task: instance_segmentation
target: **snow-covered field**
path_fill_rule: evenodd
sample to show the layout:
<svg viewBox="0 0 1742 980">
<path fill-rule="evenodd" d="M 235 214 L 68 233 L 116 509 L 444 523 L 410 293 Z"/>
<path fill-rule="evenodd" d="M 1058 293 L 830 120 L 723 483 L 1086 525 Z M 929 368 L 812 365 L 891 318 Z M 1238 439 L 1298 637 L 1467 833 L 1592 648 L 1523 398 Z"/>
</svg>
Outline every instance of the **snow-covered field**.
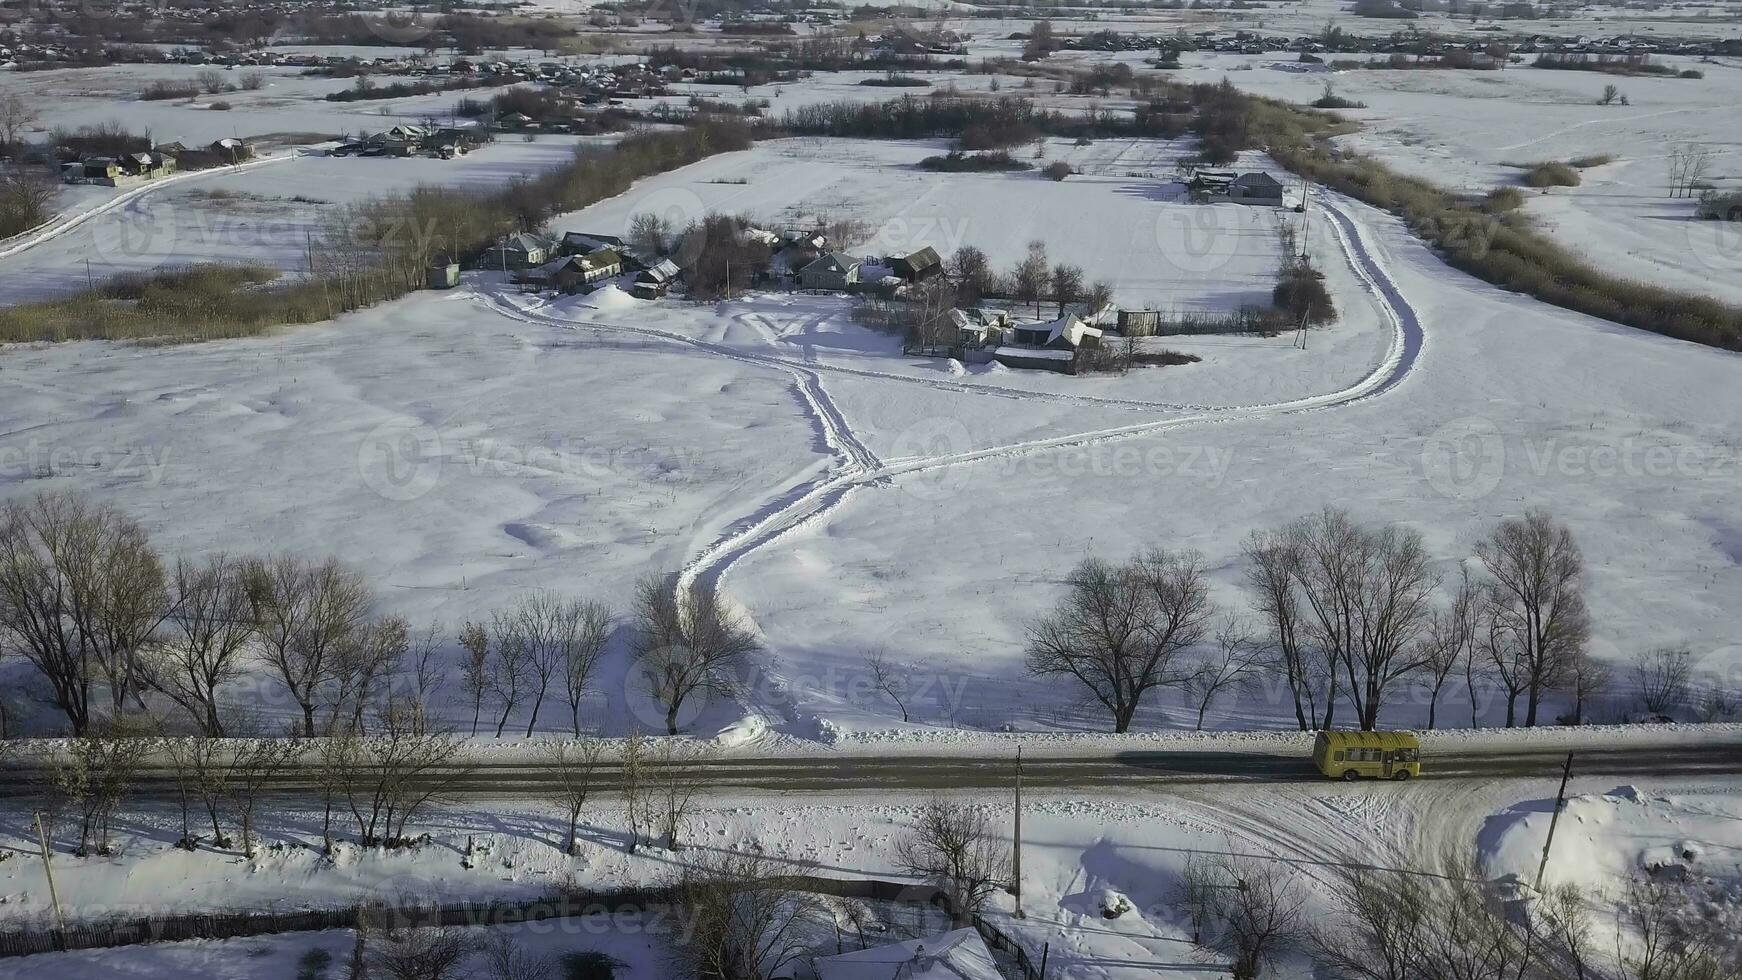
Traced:
<svg viewBox="0 0 1742 980">
<path fill-rule="evenodd" d="M 568 162 L 586 137 L 544 136 L 530 143 L 519 140 L 493 142 L 455 159 L 334 157 L 286 150 L 236 168 L 184 173 L 158 183 L 116 188 L 76 187 L 63 199 L 61 219 L 39 233 L 0 246 L 0 302 L 25 302 L 76 292 L 116 274 L 205 261 L 256 262 L 299 275 L 308 267 L 308 251 L 332 235 L 326 223 L 343 205 L 405 191 L 423 183 L 493 189 L 518 176 L 531 175 Z"/>
<path fill-rule="evenodd" d="M 1523 170 L 1514 165 L 1608 155 L 1614 162 L 1584 170 L 1580 187 L 1525 191 L 1527 210 L 1557 241 L 1621 276 L 1742 303 L 1742 224 L 1693 219 L 1694 200 L 1668 197 L 1670 153 L 1680 145 L 1700 145 L 1713 153 L 1706 181 L 1719 189 L 1742 190 L 1742 107 L 1734 96 L 1742 82 L 1742 65 L 1731 59 L 1708 63 L 1670 57 L 1658 59 L 1673 68 L 1703 70 L 1705 78 L 1613 77 L 1590 72 L 1546 70 L 1520 65 L 1498 72 L 1373 69 L 1332 72 L 1281 56 L 1187 55 L 1186 69 L 1172 74 L 1184 82 L 1228 79 L 1243 89 L 1304 104 L 1317 99 L 1328 81 L 1339 96 L 1367 105 L 1344 113 L 1363 125 L 1342 144 L 1374 155 L 1394 168 L 1454 190 L 1480 193 L 1497 186 L 1519 186 Z M 1615 83 L 1631 104 L 1596 105 L 1605 84 Z"/>
<path fill-rule="evenodd" d="M 1168 340 L 1205 362 L 1105 379 L 970 370 L 899 358 L 893 341 L 849 324 L 843 300 L 757 296 L 717 308 L 594 298 L 538 307 L 481 279 L 453 295 L 416 297 L 287 336 L 161 350 L 85 344 L 8 352 L 0 426 L 7 494 L 71 487 L 115 500 L 142 519 L 169 551 L 312 551 L 310 541 L 369 572 L 385 608 L 452 625 L 508 603 L 519 590 L 544 586 L 624 605 L 635 577 L 681 569 L 718 581 L 753 618 L 770 648 L 761 665 L 789 731 L 888 726 L 895 709 L 883 699 L 849 696 L 869 650 L 881 648 L 937 692 L 919 708 L 923 723 L 984 727 L 1100 726 L 1069 689 L 1026 677 L 1020 659 L 1025 624 L 1054 601 L 1060 576 L 1084 554 L 1119 557 L 1150 543 L 1204 552 L 1221 602 L 1240 605 L 1240 539 L 1330 503 L 1419 528 L 1447 574 L 1490 523 L 1540 503 L 1573 526 L 1589 556 L 1596 653 L 1620 663 L 1644 647 L 1687 642 L 1712 674 L 1738 669 L 1733 596 L 1742 582 L 1735 356 L 1628 331 L 1507 296 L 1447 270 L 1393 220 L 1346 201 L 1343 220 L 1315 220 L 1312 240 L 1347 316 L 1300 351 L 1278 341 Z M 753 210 L 757 201 L 800 200 L 817 206 L 926 199 L 894 182 L 916 178 L 890 164 L 826 160 L 763 148 L 654 180 L 561 224 L 607 231 L 670 200 Z M 1065 184 L 973 177 L 936 201 L 983 202 L 966 227 L 999 230 L 995 206 L 1071 192 L 1116 201 L 1121 180 Z M 1232 700 L 1210 719 L 1215 728 L 1282 724 L 1282 704 L 1261 693 Z M 1073 225 L 1068 252 L 1091 270 L 1126 254 Z M 1147 727 L 1189 724 L 1189 716 L 1164 700 L 1142 720 Z M 1033 222 L 1004 241 L 968 236 L 992 251 L 1051 229 Z M 867 188 L 833 174 L 846 167 L 891 181 Z M 1400 703 L 1390 723 L 1418 720 L 1420 706 Z M 1383 279 L 1389 314 L 1362 277 Z M 1241 220 L 1274 222 L 1273 212 L 1237 210 Z M 1111 274 L 1144 279 L 1135 259 Z M 1362 253 L 1360 277 L 1342 251 Z M 708 183 L 734 173 L 749 184 Z"/>
<path fill-rule="evenodd" d="M 1120 303 L 1133 307 L 1228 310 L 1243 304 L 1266 304 L 1279 260 L 1278 224 L 1285 212 L 1230 204 L 1202 208 L 1185 204 L 1168 182 L 1192 147 L 1190 141 L 1105 140 L 1080 148 L 1065 140 L 1046 140 L 1045 159 L 1067 161 L 1085 174 L 1058 183 L 1034 170 L 1004 174 L 942 174 L 918 169 L 920 159 L 947 151 L 944 141 L 908 142 L 792 139 L 771 141 L 643 181 L 630 192 L 554 222 L 554 228 L 624 234 L 636 213 L 662 213 L 678 227 L 708 212 L 741 213 L 778 225 L 818 215 L 857 219 L 868 224 L 872 236 L 859 250 L 872 255 L 897 254 L 929 244 L 946 256 L 962 245 L 976 245 L 1001 270 L 1021 260 L 1031 240 L 1046 242 L 1051 259 L 1081 266 L 1087 279 L 1116 283 Z"/>
</svg>

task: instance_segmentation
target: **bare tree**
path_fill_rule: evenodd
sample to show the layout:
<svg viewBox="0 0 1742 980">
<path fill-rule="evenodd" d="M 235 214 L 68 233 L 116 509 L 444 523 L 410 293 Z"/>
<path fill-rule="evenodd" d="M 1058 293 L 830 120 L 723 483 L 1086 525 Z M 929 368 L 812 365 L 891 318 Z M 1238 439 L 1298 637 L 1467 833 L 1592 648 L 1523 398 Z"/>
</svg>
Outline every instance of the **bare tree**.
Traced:
<svg viewBox="0 0 1742 980">
<path fill-rule="evenodd" d="M 1201 731 L 1209 708 L 1221 696 L 1240 693 L 1265 667 L 1266 658 L 1263 650 L 1254 640 L 1251 628 L 1231 613 L 1219 625 L 1216 632 L 1214 649 L 1200 657 L 1186 675 L 1185 691 L 1196 708 L 1196 730 Z"/>
<path fill-rule="evenodd" d="M 596 772 L 603 745 L 595 738 L 576 737 L 572 739 L 553 739 L 544 743 L 542 754 L 547 767 L 555 778 L 554 795 L 565 811 L 569 822 L 563 853 L 571 855 L 577 854 L 579 849 L 578 834 L 579 817 L 594 789 Z"/>
<path fill-rule="evenodd" d="M 1587 651 L 1581 651 L 1567 667 L 1563 681 L 1566 691 L 1573 696 L 1573 708 L 1571 714 L 1565 719 L 1573 725 L 1584 725 L 1586 707 L 1609 687 L 1613 678 L 1613 671 L 1609 664 L 1596 659 Z"/>
<path fill-rule="evenodd" d="M 336 773 L 341 794 L 357 824 L 359 842 L 366 847 L 402 845 L 410 841 L 406 829 L 422 810 L 440 799 L 469 768 L 460 762 L 463 740 L 445 733 L 416 734 L 408 720 L 388 717 L 381 731 L 367 738 L 352 737 L 354 757 Z"/>
<path fill-rule="evenodd" d="M 1663 715 L 1687 702 L 1692 676 L 1692 652 L 1684 647 L 1665 647 L 1642 652 L 1635 657 L 1632 667 L 1632 678 L 1639 690 L 1639 696 L 1646 710 L 1655 714 Z"/>
<path fill-rule="evenodd" d="M 668 221 L 656 212 L 641 212 L 632 217 L 628 239 L 630 244 L 656 256 L 666 254 L 673 231 Z"/>
<path fill-rule="evenodd" d="M 481 944 L 481 952 L 484 962 L 485 976 L 490 980 L 553 980 L 556 976 L 556 964 L 546 957 L 539 956 L 524 949 L 513 934 L 501 929 L 487 930 Z"/>
<path fill-rule="evenodd" d="M 981 909 L 992 893 L 1006 881 L 1011 867 L 1008 847 L 994 836 L 988 814 L 980 808 L 935 799 L 920 811 L 914 826 L 897 842 L 897 863 L 906 870 L 936 882 L 949 897 L 951 914 L 962 921 Z"/>
<path fill-rule="evenodd" d="M 293 738 L 261 737 L 246 740 L 235 747 L 224 783 L 239 825 L 243 856 L 252 858 L 256 852 L 255 841 L 256 814 L 266 787 L 303 757 L 306 746 Z"/>
<path fill-rule="evenodd" d="M 1176 662 L 1180 653 L 1200 642 L 1214 613 L 1198 554 L 1153 549 L 1123 566 L 1112 566 L 1096 558 L 1084 559 L 1067 578 L 1067 593 L 1053 613 L 1029 626 L 1026 661 L 1029 672 L 1039 675 L 1062 675 L 1077 678 L 1113 716 L 1115 732 L 1126 733 L 1143 698 L 1154 688 L 1183 684 L 1185 675 Z"/>
<path fill-rule="evenodd" d="M 1064 263 L 1059 263 L 1053 267 L 1051 274 L 1051 287 L 1054 300 L 1057 305 L 1058 315 L 1061 319 L 1065 314 L 1067 306 L 1081 298 L 1084 286 L 1082 268 Z"/>
<path fill-rule="evenodd" d="M 494 641 L 494 655 L 490 661 L 488 674 L 490 695 L 500 709 L 495 734 L 498 739 L 502 736 L 509 718 L 525 696 L 525 688 L 531 683 L 534 669 L 530 641 L 526 634 L 524 620 L 516 613 L 499 612 L 492 615 L 491 633 Z"/>
<path fill-rule="evenodd" d="M 147 656 L 145 677 L 148 684 L 185 710 L 204 734 L 215 736 L 225 735 L 218 704 L 218 689 L 242 676 L 242 662 L 255 630 L 239 564 L 219 553 L 198 564 L 184 559 L 177 562 L 173 576 L 176 599 L 168 616 L 173 638 L 154 647 Z"/>
<path fill-rule="evenodd" d="M 1710 147 L 1700 144 L 1683 142 L 1672 147 L 1669 156 L 1669 196 L 1673 198 L 1680 197 L 1692 197 L 1708 173 L 1714 154 Z"/>
<path fill-rule="evenodd" d="M 625 821 L 628 829 L 627 851 L 632 854 L 638 849 L 642 839 L 642 829 L 650 822 L 647 802 L 650 792 L 646 740 L 638 729 L 630 732 L 623 738 L 619 763 Z"/>
<path fill-rule="evenodd" d="M 665 708 L 668 734 L 678 734 L 680 713 L 685 703 L 699 692 L 725 691 L 761 644 L 746 620 L 723 605 L 716 590 L 698 587 L 677 591 L 667 588 L 659 577 L 649 577 L 638 583 L 636 598 L 636 630 L 633 653 L 655 699 Z"/>
<path fill-rule="evenodd" d="M 1486 629 L 1479 641 L 1479 651 L 1485 661 L 1485 675 L 1493 678 L 1505 693 L 1507 701 L 1506 727 L 1511 728 L 1517 724 L 1516 711 L 1518 699 L 1527 691 L 1532 670 L 1524 645 L 1510 622 L 1493 614 L 1491 602 L 1482 618 Z M 1476 700 L 1472 694 L 1472 706 Z"/>
<path fill-rule="evenodd" d="M 578 642 L 579 622 L 579 604 L 566 602 L 550 591 L 536 591 L 524 597 L 510 615 L 525 649 L 530 678 L 533 684 L 531 710 L 525 735 L 531 736 L 552 680 L 564 671 Z"/>
<path fill-rule="evenodd" d="M 1533 943 L 1514 921 L 1510 920 L 1468 856 L 1453 849 L 1442 856 L 1440 873 L 1424 876 L 1421 869 L 1375 870 L 1363 867 L 1346 870 L 1337 912 L 1328 925 L 1315 932 L 1312 943 L 1316 959 L 1337 977 L 1359 980 L 1543 980 L 1541 943 Z"/>
<path fill-rule="evenodd" d="M 1112 303 L 1114 298 L 1114 288 L 1110 283 L 1097 279 L 1088 286 L 1083 298 L 1086 310 L 1091 314 L 1097 313 L 1104 309 Z"/>
<path fill-rule="evenodd" d="M 203 806 L 212 830 L 211 845 L 220 848 L 229 847 L 229 842 L 221 830 L 220 815 L 228 770 L 219 758 L 219 740 L 211 735 L 175 736 L 163 732 L 160 742 L 175 774 L 180 812 L 182 837 L 175 843 L 177 847 L 191 851 L 197 847 L 198 837 L 192 830 L 192 809 L 196 801 Z"/>
<path fill-rule="evenodd" d="M 461 627 L 460 642 L 465 655 L 461 662 L 461 684 L 474 709 L 471 730 L 472 736 L 477 734 L 483 702 L 492 690 L 491 678 L 490 638 L 485 626 L 468 621 Z"/>
<path fill-rule="evenodd" d="M 771 860 L 759 855 L 726 851 L 704 853 L 684 867 L 674 889 L 688 914 L 693 936 L 685 951 L 697 975 L 761 980 L 788 975 L 810 952 L 807 937 L 823 916 L 823 908 L 816 895 L 782 885 L 785 876 Z"/>
<path fill-rule="evenodd" d="M 39 113 L 33 104 L 27 101 L 19 93 L 9 93 L 0 97 L 0 148 L 10 149 L 20 144 L 26 131 L 39 117 Z"/>
<path fill-rule="evenodd" d="M 117 715 L 140 681 L 140 651 L 168 611 L 162 568 L 138 524 L 109 506 L 90 504 L 72 494 L 47 494 L 7 503 L 0 511 L 0 655 L 15 654 L 30 663 L 49 685 L 55 705 L 65 714 L 76 736 L 86 734 L 92 721 L 91 691 L 100 680 L 107 679 Z"/>
<path fill-rule="evenodd" d="M 1588 640 L 1590 625 L 1583 593 L 1583 558 L 1569 528 L 1556 522 L 1546 510 L 1532 509 L 1522 519 L 1502 520 L 1476 548 L 1476 554 L 1491 576 L 1489 614 L 1505 628 L 1519 648 L 1526 701 L 1525 726 L 1535 726 L 1542 696 L 1551 689 Z"/>
<path fill-rule="evenodd" d="M 867 665 L 874 689 L 888 696 L 897 706 L 904 723 L 911 721 L 905 701 L 907 690 L 907 672 L 897 665 L 889 663 L 886 650 L 879 648 L 868 654 Z"/>
<path fill-rule="evenodd" d="M 360 574 L 332 559 L 315 566 L 290 555 L 248 562 L 244 574 L 252 614 L 263 648 L 264 658 L 303 713 L 303 737 L 317 735 L 315 716 L 326 686 L 333 678 L 338 658 L 364 628 L 373 595 Z"/>
<path fill-rule="evenodd" d="M 604 655 L 617 624 L 616 616 L 606 604 L 593 601 L 576 601 L 572 610 L 575 623 L 572 639 L 564 648 L 564 662 L 565 700 L 570 709 L 570 717 L 573 734 L 578 737 L 582 734 L 581 710 L 591 686 L 593 675 Z"/>
<path fill-rule="evenodd" d="M 1222 884 L 1218 879 L 1218 874 L 1211 860 L 1198 853 L 1193 853 L 1188 856 L 1181 878 L 1177 904 L 1185 913 L 1191 926 L 1191 942 L 1195 945 L 1205 944 L 1205 932 L 1212 924 L 1212 919 L 1217 906 L 1215 892 Z"/>
<path fill-rule="evenodd" d="M 1253 594 L 1254 606 L 1268 627 L 1268 643 L 1273 653 L 1269 661 L 1273 670 L 1281 674 L 1290 691 L 1298 727 L 1303 731 L 1312 730 L 1317 721 L 1317 682 L 1324 672 L 1314 670 L 1306 644 L 1307 638 L 1300 597 L 1294 573 L 1300 562 L 1293 537 L 1285 533 L 1273 531 L 1254 531 L 1242 547 L 1248 566 L 1245 583 Z"/>
<path fill-rule="evenodd" d="M 1728 971 L 1722 959 L 1726 946 L 1734 957 L 1733 936 L 1719 936 L 1703 918 L 1681 884 L 1673 881 L 1636 877 L 1629 880 L 1616 920 L 1615 958 L 1624 980 L 1725 980 L 1736 975 Z"/>
<path fill-rule="evenodd" d="M 1543 909 L 1550 941 L 1573 968 L 1576 980 L 1586 980 L 1589 975 L 1588 965 L 1594 943 L 1592 937 L 1592 910 L 1581 889 L 1575 883 L 1565 882 L 1549 890 L 1543 897 Z"/>
<path fill-rule="evenodd" d="M 76 737 L 67 742 L 64 756 L 56 761 L 52 775 L 57 801 L 73 810 L 79 819 L 79 844 L 75 851 L 78 855 L 111 854 L 111 832 L 114 818 L 131 789 L 140 764 L 151 748 L 152 740 L 125 734 L 102 734 Z"/>
<path fill-rule="evenodd" d="M 1038 317 L 1040 299 L 1045 296 L 1051 275 L 1044 242 L 1036 240 L 1029 243 L 1026 256 L 1015 268 L 1012 274 L 1013 296 L 1021 303 L 1032 305 Z"/>
<path fill-rule="evenodd" d="M 1428 689 L 1429 701 L 1428 730 L 1435 729 L 1437 722 L 1437 710 L 1443 687 L 1453 672 L 1465 666 L 1472 655 L 1482 626 L 1481 617 L 1484 607 L 1480 590 L 1465 570 L 1448 606 L 1429 613 L 1415 658 Z"/>
<path fill-rule="evenodd" d="M 442 646 L 443 628 L 439 623 L 434 623 L 408 636 L 409 647 L 402 660 L 404 669 L 409 670 L 411 687 L 408 695 L 390 695 L 384 711 L 408 711 L 419 734 L 426 733 L 432 726 L 431 702 L 445 682 L 444 667 L 438 656 Z"/>
<path fill-rule="evenodd" d="M 370 957 L 371 975 L 388 980 L 456 980 L 465 975 L 462 964 L 474 951 L 473 943 L 462 929 L 455 927 L 428 926 L 384 930 L 377 938 Z"/>
<path fill-rule="evenodd" d="M 955 281 L 958 300 L 967 305 L 977 305 L 984 295 L 992 290 L 994 276 L 985 253 L 972 245 L 964 245 L 957 248 L 949 261 L 949 274 Z"/>
<path fill-rule="evenodd" d="M 1324 661 L 1327 679 L 1322 730 L 1332 730 L 1339 687 L 1337 674 L 1351 659 L 1356 645 L 1367 550 L 1361 529 L 1345 512 L 1328 507 L 1315 516 L 1296 521 L 1280 532 L 1288 542 L 1285 553 L 1295 561 L 1291 569 L 1309 615 L 1302 617 L 1302 628 Z"/>
<path fill-rule="evenodd" d="M 1279 956 L 1297 943 L 1303 924 L 1304 897 L 1298 883 L 1273 864 L 1224 856 L 1212 864 L 1224 886 L 1211 890 L 1211 918 L 1219 927 L 1207 945 L 1232 960 L 1231 974 L 1237 980 L 1255 980 L 1265 974 Z"/>
<path fill-rule="evenodd" d="M 713 759 L 712 747 L 704 745 L 685 746 L 669 741 L 661 743 L 656 753 L 654 774 L 657 779 L 658 801 L 657 818 L 662 839 L 670 850 L 681 850 L 686 832 L 694 812 L 695 798 L 703 783 L 706 765 Z"/>
<path fill-rule="evenodd" d="M 330 702 L 329 732 L 346 723 L 359 734 L 365 734 L 368 709 L 375 706 L 379 685 L 400 669 L 410 648 L 411 630 L 407 621 L 400 616 L 387 616 L 377 621 L 364 624 L 338 645 L 329 660 L 332 682 L 328 687 Z"/>
</svg>

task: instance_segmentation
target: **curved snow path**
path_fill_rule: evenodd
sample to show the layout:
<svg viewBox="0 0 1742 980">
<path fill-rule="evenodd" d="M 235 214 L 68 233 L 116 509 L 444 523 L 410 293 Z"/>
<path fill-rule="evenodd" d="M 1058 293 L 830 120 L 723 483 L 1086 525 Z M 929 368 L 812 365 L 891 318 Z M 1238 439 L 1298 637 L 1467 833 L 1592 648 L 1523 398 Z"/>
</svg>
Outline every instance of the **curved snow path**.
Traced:
<svg viewBox="0 0 1742 980">
<path fill-rule="evenodd" d="M 678 586 L 714 588 L 737 561 L 798 529 L 816 523 L 855 490 L 906 475 L 982 461 L 1085 446 L 1131 437 L 1214 423 L 1261 420 L 1346 406 L 1385 394 L 1403 382 L 1418 364 L 1426 342 L 1418 313 L 1403 296 L 1377 250 L 1369 244 L 1362 225 L 1328 197 L 1322 201 L 1346 260 L 1393 328 L 1393 339 L 1384 359 L 1366 376 L 1342 390 L 1273 403 L 1217 408 L 1064 395 L 1055 397 L 1194 413 L 1180 416 L 934 456 L 880 461 L 857 438 L 822 386 L 818 369 L 831 369 L 861 376 L 914 382 L 971 393 L 1044 398 L 1050 394 L 993 388 L 797 362 L 781 356 L 751 352 L 665 330 L 559 317 L 515 305 L 496 295 L 477 294 L 479 298 L 510 318 L 568 329 L 588 328 L 635 334 L 673 342 L 746 363 L 769 367 L 792 375 L 808 410 L 836 458 L 836 465 L 817 478 L 793 488 L 733 524 L 679 573 Z"/>
<path fill-rule="evenodd" d="M 202 177 L 232 174 L 298 159 L 302 154 L 299 149 L 288 153 L 262 157 L 237 165 L 180 173 L 158 179 L 121 193 L 97 206 L 31 232 L 0 247 L 0 259 L 10 258 L 61 236 L 92 219 L 128 205 L 149 194 L 169 186 L 190 182 Z"/>
</svg>

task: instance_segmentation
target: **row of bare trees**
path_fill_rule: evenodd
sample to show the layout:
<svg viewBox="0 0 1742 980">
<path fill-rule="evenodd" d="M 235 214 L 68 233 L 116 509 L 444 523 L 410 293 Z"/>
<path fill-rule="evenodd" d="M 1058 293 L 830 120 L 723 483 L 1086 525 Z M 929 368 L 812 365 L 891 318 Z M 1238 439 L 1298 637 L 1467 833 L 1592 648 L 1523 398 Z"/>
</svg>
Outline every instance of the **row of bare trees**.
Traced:
<svg viewBox="0 0 1742 980">
<path fill-rule="evenodd" d="M 517 605 L 493 615 L 488 624 L 467 622 L 459 632 L 462 649 L 461 683 L 472 709 L 472 735 L 477 733 L 484 704 L 493 704 L 496 715 L 495 734 L 500 738 L 515 711 L 529 703 L 526 732 L 530 737 L 553 686 L 566 708 L 573 735 L 583 734 L 582 708 L 617 625 L 617 615 L 605 604 L 590 600 L 566 599 L 541 590 L 523 597 Z"/>
<path fill-rule="evenodd" d="M 315 562 L 289 555 L 245 559 L 219 554 L 165 563 L 140 525 L 116 509 L 67 493 L 9 502 L 0 511 L 0 654 L 28 661 L 76 736 L 93 731 L 105 691 L 109 718 L 151 714 L 150 699 L 166 699 L 202 736 L 230 735 L 236 709 L 225 702 L 224 691 L 258 667 L 298 716 L 300 735 L 366 734 L 377 719 L 389 715 L 420 732 L 430 729 L 431 699 L 444 683 L 444 635 L 438 624 L 419 629 L 397 615 L 377 615 L 374 591 L 361 573 L 333 559 Z M 528 736 L 550 700 L 562 700 L 575 735 L 583 730 L 582 708 L 618 622 L 603 603 L 531 592 L 484 623 L 466 623 L 459 632 L 461 685 L 472 704 L 474 735 L 484 704 L 491 704 L 500 736 L 516 711 L 525 710 Z M 682 609 L 713 640 L 729 623 L 699 601 Z M 666 685 L 675 701 L 703 687 L 709 677 L 683 676 Z M 730 653 L 708 649 L 709 663 L 730 659 Z"/>
<path fill-rule="evenodd" d="M 418 634 L 402 618 L 373 615 L 374 595 L 360 574 L 333 560 L 315 563 L 289 556 L 241 559 L 219 554 L 200 559 L 180 558 L 168 567 L 140 525 L 116 509 L 69 494 L 51 494 L 7 503 L 0 511 L 0 655 L 20 657 L 34 667 L 54 706 L 64 714 L 75 736 L 92 731 L 104 690 L 111 719 L 150 713 L 146 698 L 159 695 L 178 706 L 201 734 L 224 736 L 227 722 L 219 690 L 242 677 L 256 655 L 301 716 L 303 736 L 312 736 L 345 725 L 362 728 L 369 710 L 387 698 L 382 688 L 393 678 L 410 676 L 409 709 L 422 716 L 439 675 L 433 660 L 439 634 L 434 629 Z"/>
<path fill-rule="evenodd" d="M 1197 553 L 1151 549 L 1120 565 L 1089 557 L 1070 572 L 1060 604 L 1029 627 L 1026 660 L 1032 674 L 1071 677 L 1111 714 L 1115 731 L 1126 732 L 1142 702 L 1156 689 L 1180 688 L 1197 709 L 1199 726 L 1216 700 L 1267 677 L 1285 688 L 1300 729 L 1333 728 L 1340 704 L 1350 705 L 1362 730 L 1376 728 L 1382 709 L 1408 684 L 1418 684 L 1428 693 L 1428 727 L 1434 727 L 1443 690 L 1458 677 L 1467 685 L 1475 725 L 1479 689 L 1498 688 L 1506 702 L 1506 725 L 1537 725 L 1545 698 L 1556 690 L 1572 697 L 1571 723 L 1581 723 L 1586 707 L 1612 680 L 1610 668 L 1589 656 L 1590 618 L 1584 595 L 1584 559 L 1571 531 L 1542 509 L 1500 522 L 1482 538 L 1447 590 L 1417 531 L 1397 526 L 1368 526 L 1341 509 L 1329 508 L 1278 528 L 1253 532 L 1244 544 L 1245 582 L 1257 623 L 1220 611 L 1211 600 L 1203 560 Z M 1687 700 L 1691 670 L 1685 649 L 1642 654 L 1632 672 L 1650 711 Z M 1714 713 L 1734 710 L 1727 700 L 1712 706 Z"/>
</svg>

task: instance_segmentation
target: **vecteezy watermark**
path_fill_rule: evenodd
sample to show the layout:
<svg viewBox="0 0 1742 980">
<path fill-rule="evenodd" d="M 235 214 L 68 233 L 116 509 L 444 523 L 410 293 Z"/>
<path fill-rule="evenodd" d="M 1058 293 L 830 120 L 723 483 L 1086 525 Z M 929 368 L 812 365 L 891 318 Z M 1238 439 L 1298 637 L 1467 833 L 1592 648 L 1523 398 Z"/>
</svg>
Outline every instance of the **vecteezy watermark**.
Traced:
<svg viewBox="0 0 1742 980">
<path fill-rule="evenodd" d="M 165 482 L 172 465 L 173 447 L 102 445 L 81 446 L 33 439 L 21 445 L 0 445 L 0 480 L 42 479 L 83 470 L 100 471 L 109 479 L 137 479 L 148 486 L 160 486 Z"/>
<path fill-rule="evenodd" d="M 1573 481 L 1606 480 L 1675 480 L 1736 479 L 1742 475 L 1742 447 L 1688 443 L 1673 435 L 1644 433 L 1605 438 L 1602 433 L 1511 438 L 1489 419 L 1468 416 L 1445 423 L 1428 436 L 1420 453 L 1423 476 L 1435 491 L 1454 500 L 1481 499 L 1494 491 L 1508 474 Z"/>
<path fill-rule="evenodd" d="M 1481 418 L 1460 418 L 1442 425 L 1429 436 L 1421 452 L 1423 473 L 1430 486 L 1441 495 L 1458 500 L 1470 500 L 1485 497 L 1499 486 L 1505 470 L 1505 444 L 1497 426 L 1492 421 Z"/>
<path fill-rule="evenodd" d="M 1162 261 L 1187 274 L 1206 274 L 1222 269 L 1236 256 L 1240 246 L 1240 234 L 1224 225 L 1224 215 L 1232 213 L 1220 208 L 1165 208 L 1158 211 L 1153 228 L 1154 239 Z"/>
<path fill-rule="evenodd" d="M 459 427 L 442 428 L 411 418 L 386 421 L 367 432 L 357 445 L 356 469 L 364 485 L 385 499 L 405 503 L 431 492 L 445 477 L 456 475 L 503 478 L 545 473 L 597 483 L 656 480 L 663 485 L 692 481 L 703 466 L 702 451 L 692 448 L 589 445 L 577 439 L 533 444 L 473 435 Z"/>
<path fill-rule="evenodd" d="M 1127 442 L 1107 442 L 998 457 L 993 465 L 1000 478 L 1035 477 L 1146 479 L 1184 479 L 1213 488 L 1222 484 L 1235 461 L 1232 448 L 1203 445 L 1159 445 L 1143 446 Z"/>
<path fill-rule="evenodd" d="M 952 497 L 966 488 L 971 476 L 965 467 L 944 462 L 972 451 L 975 442 L 966 425 L 952 417 L 930 417 L 910 425 L 897 435 L 885 457 L 885 462 L 897 466 L 912 466 L 911 470 L 898 473 L 896 481 L 903 491 L 921 500 L 940 500 Z"/>
</svg>

